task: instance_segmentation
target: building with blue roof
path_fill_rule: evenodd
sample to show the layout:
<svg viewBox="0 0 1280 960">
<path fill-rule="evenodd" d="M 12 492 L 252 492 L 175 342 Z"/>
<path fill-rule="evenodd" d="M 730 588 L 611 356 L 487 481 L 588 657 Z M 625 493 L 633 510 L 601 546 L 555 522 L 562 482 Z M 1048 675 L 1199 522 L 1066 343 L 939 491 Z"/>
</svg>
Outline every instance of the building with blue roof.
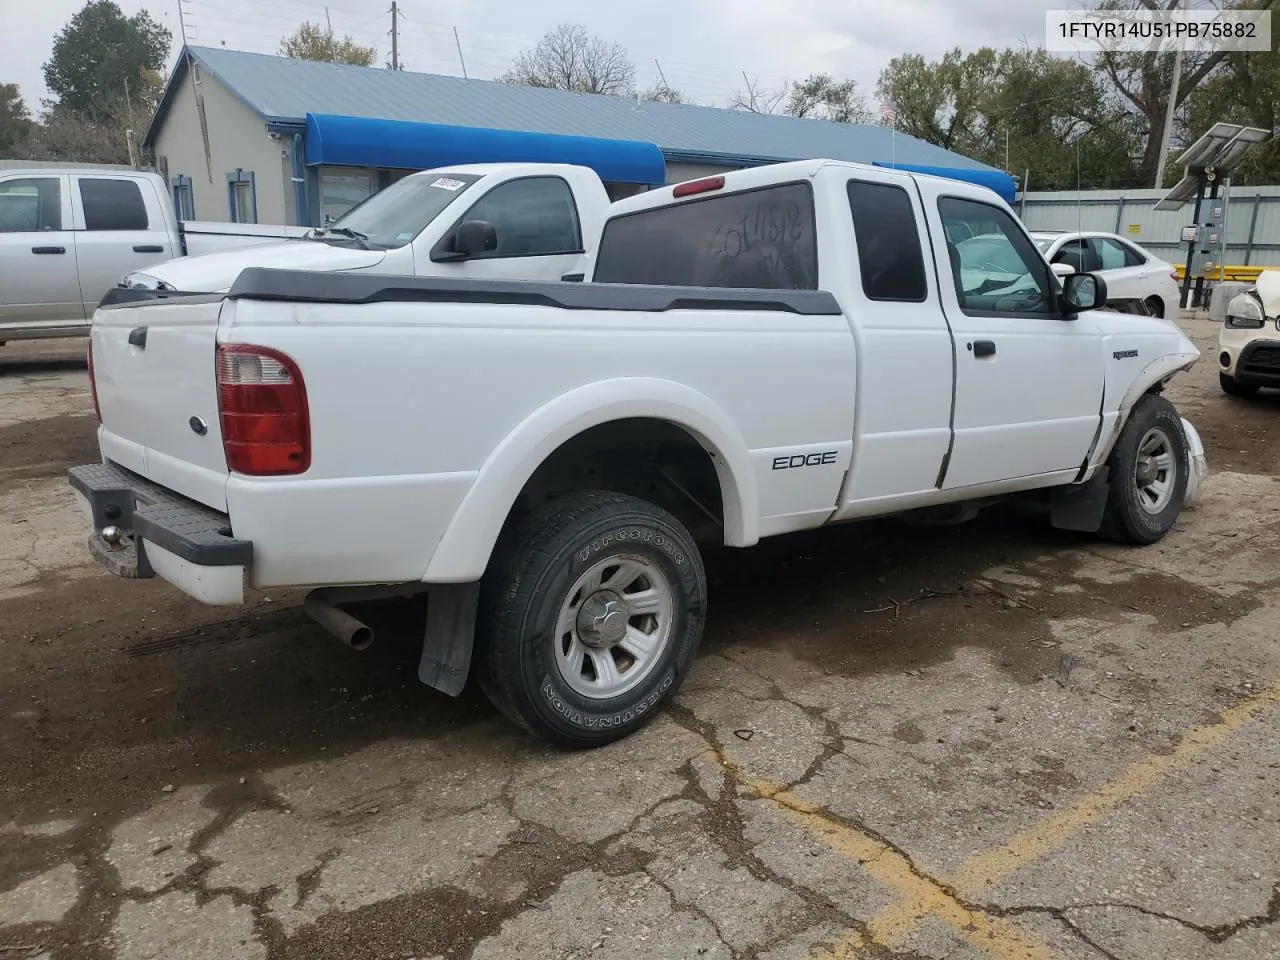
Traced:
<svg viewBox="0 0 1280 960">
<path fill-rule="evenodd" d="M 172 188 L 179 215 L 185 219 L 318 225 L 412 171 L 456 163 L 530 161 L 578 163 L 597 170 L 614 200 L 656 186 L 741 168 L 791 160 L 825 158 L 897 166 L 980 182 L 1012 201 L 1015 182 L 1003 172 L 883 126 L 857 125 L 513 85 L 499 82 L 326 63 L 189 45 L 183 50 L 143 139 Z"/>
</svg>

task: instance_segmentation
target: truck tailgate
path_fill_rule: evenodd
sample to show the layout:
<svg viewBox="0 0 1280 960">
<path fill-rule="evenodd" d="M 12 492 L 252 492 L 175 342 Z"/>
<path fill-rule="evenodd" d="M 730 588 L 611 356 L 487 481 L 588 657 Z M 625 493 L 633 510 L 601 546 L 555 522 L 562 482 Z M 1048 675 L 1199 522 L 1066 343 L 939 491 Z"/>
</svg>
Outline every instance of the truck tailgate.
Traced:
<svg viewBox="0 0 1280 960">
<path fill-rule="evenodd" d="M 216 338 L 222 299 L 200 298 L 185 301 L 177 299 L 102 308 L 95 315 L 91 332 L 94 380 L 102 422 L 100 439 L 103 456 L 162 486 L 223 512 L 226 508 L 225 484 L 228 472 L 222 444 L 215 377 Z"/>
</svg>

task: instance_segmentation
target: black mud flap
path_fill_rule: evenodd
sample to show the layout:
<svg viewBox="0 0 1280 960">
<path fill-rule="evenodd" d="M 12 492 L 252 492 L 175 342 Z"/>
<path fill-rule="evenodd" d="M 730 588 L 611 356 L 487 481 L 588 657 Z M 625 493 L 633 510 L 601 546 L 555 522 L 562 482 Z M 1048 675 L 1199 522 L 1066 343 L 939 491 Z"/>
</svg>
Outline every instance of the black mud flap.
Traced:
<svg viewBox="0 0 1280 960">
<path fill-rule="evenodd" d="M 451 696 L 458 696 L 465 686 L 472 657 L 480 584 L 475 583 L 432 585 L 428 593 L 426 627 L 418 674 L 420 682 Z"/>
<path fill-rule="evenodd" d="M 1102 466 L 1090 481 L 1082 484 L 1075 484 L 1054 488 L 1051 493 L 1050 512 L 1050 522 L 1054 528 L 1072 531 L 1095 533 L 1101 528 L 1110 489 L 1108 466 Z"/>
</svg>

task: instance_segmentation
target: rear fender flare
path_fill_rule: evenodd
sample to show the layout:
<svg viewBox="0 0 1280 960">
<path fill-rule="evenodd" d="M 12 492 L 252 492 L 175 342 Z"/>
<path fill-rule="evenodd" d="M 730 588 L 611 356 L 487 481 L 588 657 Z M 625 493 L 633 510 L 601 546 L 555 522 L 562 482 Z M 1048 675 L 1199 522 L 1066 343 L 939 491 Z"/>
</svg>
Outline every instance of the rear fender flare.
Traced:
<svg viewBox="0 0 1280 960">
<path fill-rule="evenodd" d="M 730 546 L 750 546 L 758 541 L 758 494 L 747 444 L 729 416 L 707 396 L 685 385 L 657 378 L 617 378 L 583 386 L 551 400 L 519 424 L 492 451 L 432 555 L 423 578 L 428 583 L 464 583 L 481 578 L 510 509 L 534 471 L 565 442 L 593 427 L 629 417 L 663 420 L 684 428 L 708 452 L 716 470 L 722 491 L 725 543 Z"/>
</svg>

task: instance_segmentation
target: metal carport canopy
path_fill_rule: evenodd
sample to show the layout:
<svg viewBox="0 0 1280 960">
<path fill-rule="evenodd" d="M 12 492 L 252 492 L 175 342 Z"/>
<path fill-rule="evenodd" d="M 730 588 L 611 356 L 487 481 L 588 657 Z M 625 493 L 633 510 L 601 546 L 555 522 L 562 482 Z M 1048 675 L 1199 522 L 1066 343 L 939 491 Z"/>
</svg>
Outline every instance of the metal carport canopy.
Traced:
<svg viewBox="0 0 1280 960">
<path fill-rule="evenodd" d="M 655 185 L 665 184 L 665 161 L 659 147 L 652 143 L 373 118 L 307 113 L 306 164 L 419 170 L 467 163 L 532 162 L 577 164 L 594 170 L 603 181 Z"/>
</svg>

